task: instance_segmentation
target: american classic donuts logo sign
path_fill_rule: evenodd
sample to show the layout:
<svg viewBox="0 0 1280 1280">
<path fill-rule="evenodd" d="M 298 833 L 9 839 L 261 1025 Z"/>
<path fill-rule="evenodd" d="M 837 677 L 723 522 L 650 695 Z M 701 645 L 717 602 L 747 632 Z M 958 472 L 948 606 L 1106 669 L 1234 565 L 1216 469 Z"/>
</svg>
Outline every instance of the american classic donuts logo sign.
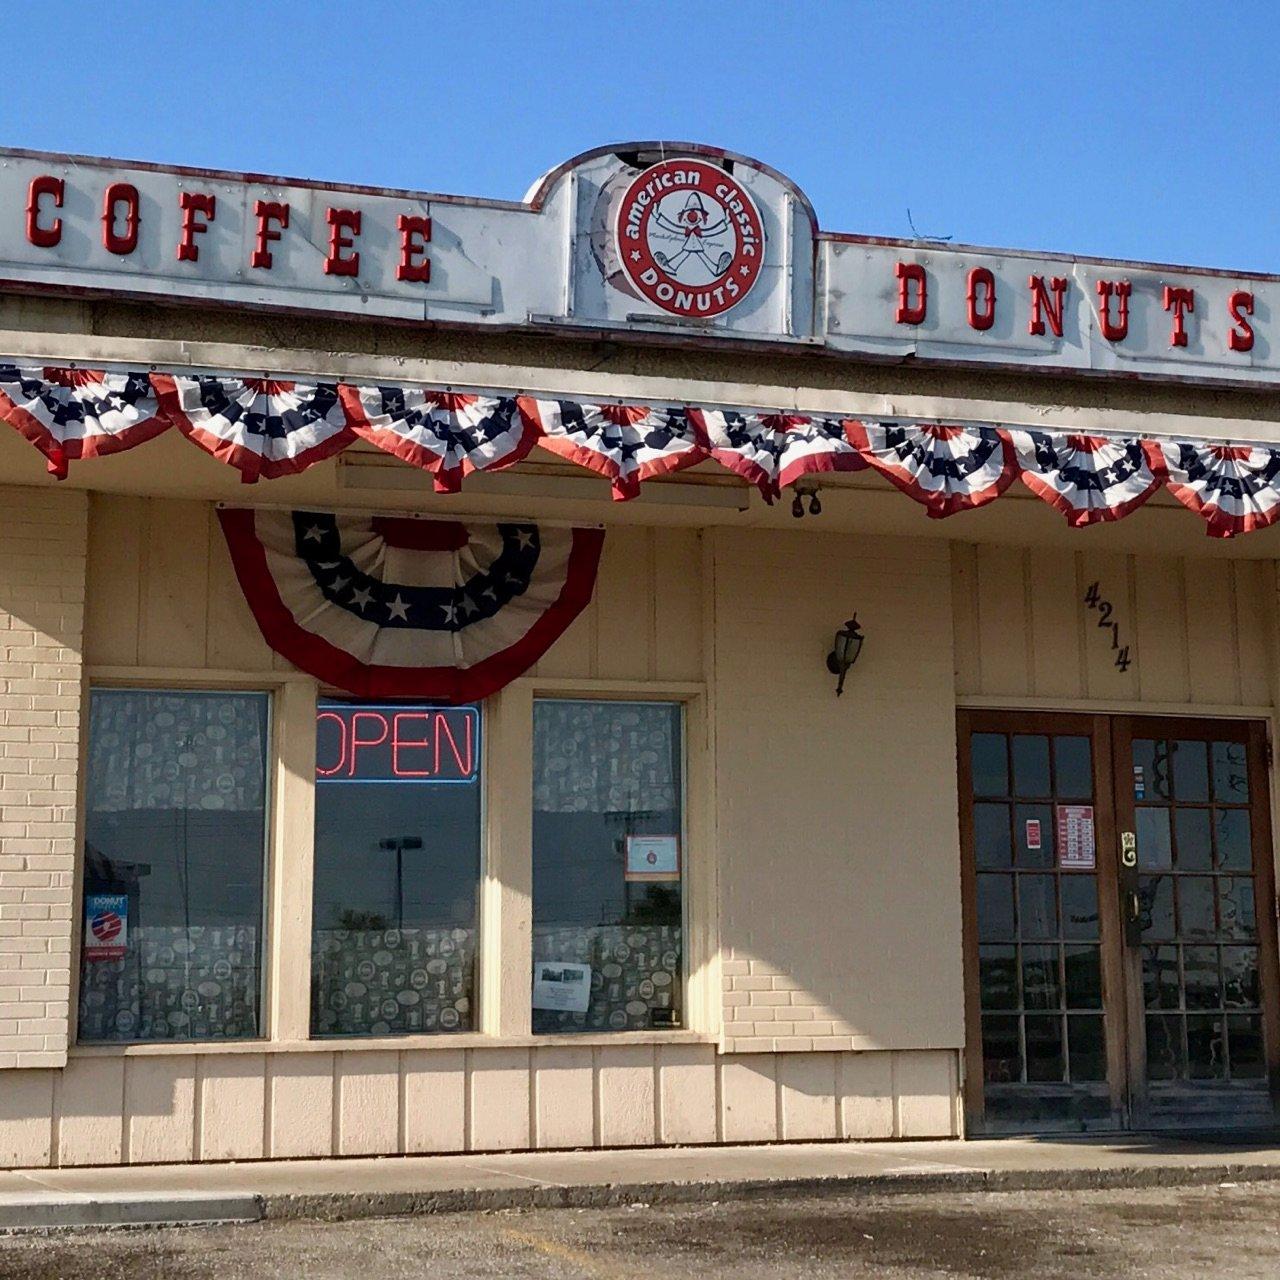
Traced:
<svg viewBox="0 0 1280 1280">
<path fill-rule="evenodd" d="M 627 278 L 640 295 L 668 313 L 684 318 L 708 318 L 720 315 L 739 303 L 757 282 L 763 264 L 764 234 L 760 215 L 750 196 L 724 170 L 702 161 L 681 159 L 661 162 L 641 172 L 624 192 L 617 219 L 617 248 Z"/>
</svg>

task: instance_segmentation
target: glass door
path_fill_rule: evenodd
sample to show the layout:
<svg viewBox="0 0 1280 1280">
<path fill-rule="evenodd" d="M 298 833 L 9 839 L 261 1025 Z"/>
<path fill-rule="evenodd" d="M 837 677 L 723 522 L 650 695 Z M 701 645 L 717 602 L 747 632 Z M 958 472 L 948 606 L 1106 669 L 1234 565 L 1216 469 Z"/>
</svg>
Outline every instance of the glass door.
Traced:
<svg viewBox="0 0 1280 1280">
<path fill-rule="evenodd" d="M 974 712 L 960 715 L 962 835 L 965 851 L 967 1044 L 966 1089 L 970 1128 L 977 1132 L 1058 1131 L 1116 1127 L 1123 1123 L 1123 1009 L 1114 866 L 1103 856 L 1111 826 L 1109 751 L 1105 721 L 1098 717 Z"/>
<path fill-rule="evenodd" d="M 962 710 L 959 716 L 959 782 L 965 926 L 966 1109 L 971 1133 L 1058 1132 L 1123 1127 L 1253 1127 L 1275 1124 L 1280 1062 L 1280 982 L 1265 724 L 1252 722 Z"/>
<path fill-rule="evenodd" d="M 1121 844 L 1132 851 L 1121 871 L 1132 1029 L 1128 1049 L 1133 1122 L 1143 1125 L 1249 1126 L 1274 1122 L 1271 1082 L 1277 1061 L 1275 904 L 1263 725 L 1250 723 L 1118 718 L 1116 722 L 1117 808 Z"/>
</svg>

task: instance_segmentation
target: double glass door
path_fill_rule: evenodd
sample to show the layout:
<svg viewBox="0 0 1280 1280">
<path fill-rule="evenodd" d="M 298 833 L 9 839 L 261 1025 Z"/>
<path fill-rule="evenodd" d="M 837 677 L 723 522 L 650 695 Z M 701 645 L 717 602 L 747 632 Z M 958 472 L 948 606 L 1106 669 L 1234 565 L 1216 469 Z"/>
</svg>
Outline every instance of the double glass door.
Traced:
<svg viewBox="0 0 1280 1280">
<path fill-rule="evenodd" d="M 959 716 L 967 1013 L 966 1101 L 971 1132 L 1052 1131 L 1167 1125 L 1258 1125 L 1273 1122 L 1273 1084 L 1280 1061 L 1274 896 L 1264 727 L 1254 723 L 973 711 Z"/>
</svg>

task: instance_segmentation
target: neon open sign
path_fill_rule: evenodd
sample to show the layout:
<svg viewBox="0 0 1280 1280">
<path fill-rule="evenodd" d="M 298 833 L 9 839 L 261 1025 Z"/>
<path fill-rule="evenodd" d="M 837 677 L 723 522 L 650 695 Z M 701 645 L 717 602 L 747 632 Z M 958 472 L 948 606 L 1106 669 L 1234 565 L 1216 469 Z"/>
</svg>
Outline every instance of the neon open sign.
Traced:
<svg viewBox="0 0 1280 1280">
<path fill-rule="evenodd" d="M 435 708 L 418 705 L 362 704 L 332 702 L 319 704 L 317 715 L 316 783 L 451 783 L 472 784 L 478 779 L 480 738 L 478 709 L 474 707 Z"/>
</svg>

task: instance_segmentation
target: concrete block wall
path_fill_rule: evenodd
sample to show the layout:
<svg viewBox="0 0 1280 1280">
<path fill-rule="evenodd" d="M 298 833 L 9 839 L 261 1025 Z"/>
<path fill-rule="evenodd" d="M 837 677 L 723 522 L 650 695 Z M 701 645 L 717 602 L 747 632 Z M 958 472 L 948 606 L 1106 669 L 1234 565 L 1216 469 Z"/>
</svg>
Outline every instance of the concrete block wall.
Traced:
<svg viewBox="0 0 1280 1280">
<path fill-rule="evenodd" d="M 76 836 L 76 793 L 81 723 L 83 630 L 88 505 L 84 493 L 15 488 L 0 489 L 0 1068 L 53 1068 L 65 1065 L 68 1048 Z M 0 1097 L 13 1090 L 14 1077 L 0 1076 Z"/>
</svg>

